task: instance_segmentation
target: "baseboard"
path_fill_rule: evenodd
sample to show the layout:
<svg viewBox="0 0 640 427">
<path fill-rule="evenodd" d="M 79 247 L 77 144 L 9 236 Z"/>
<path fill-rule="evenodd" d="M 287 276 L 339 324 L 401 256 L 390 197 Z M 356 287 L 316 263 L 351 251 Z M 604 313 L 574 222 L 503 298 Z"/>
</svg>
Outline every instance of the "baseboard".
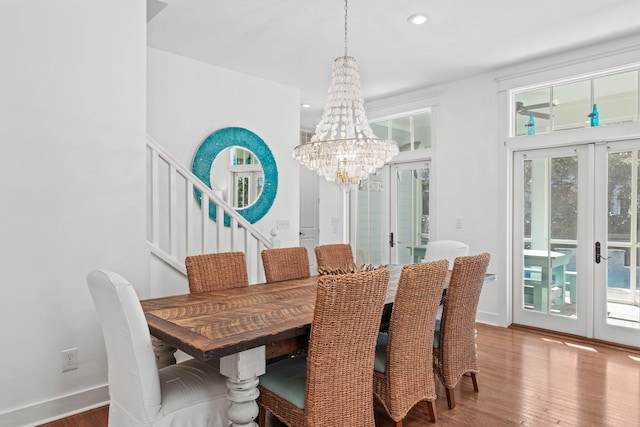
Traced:
<svg viewBox="0 0 640 427">
<path fill-rule="evenodd" d="M 476 322 L 486 324 L 497 326 L 506 327 L 509 325 L 505 323 L 504 317 L 499 315 L 498 313 L 494 313 L 477 311 L 476 316 Z"/>
<path fill-rule="evenodd" d="M 47 401 L 38 403 L 0 414 L 0 427 L 15 427 L 19 426 L 30 427 L 53 421 L 93 409 L 102 406 L 109 404 L 109 397 L 107 384 L 95 388 L 86 390 Z"/>
<path fill-rule="evenodd" d="M 537 333 L 538 334 L 569 339 L 578 342 L 590 344 L 596 344 L 613 349 L 629 352 L 635 354 L 640 354 L 640 347 L 616 343 L 608 341 L 592 338 L 588 338 L 583 336 L 549 330 L 526 325 L 517 324 L 513 323 L 508 328 L 513 330 L 517 330 Z"/>
</svg>

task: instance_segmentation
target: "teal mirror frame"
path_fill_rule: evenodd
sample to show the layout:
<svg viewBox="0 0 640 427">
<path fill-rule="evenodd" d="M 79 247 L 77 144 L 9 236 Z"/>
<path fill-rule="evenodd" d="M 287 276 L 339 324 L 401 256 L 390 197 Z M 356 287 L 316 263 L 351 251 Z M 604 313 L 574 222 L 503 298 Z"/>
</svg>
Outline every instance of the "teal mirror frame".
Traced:
<svg viewBox="0 0 640 427">
<path fill-rule="evenodd" d="M 254 203 L 244 208 L 236 208 L 236 211 L 251 223 L 258 222 L 269 210 L 274 202 L 278 185 L 278 174 L 275 160 L 268 146 L 259 136 L 247 129 L 238 127 L 229 127 L 218 130 L 211 134 L 201 143 L 196 152 L 192 164 L 192 173 L 211 188 L 210 180 L 211 167 L 217 155 L 225 149 L 236 146 L 248 149 L 256 155 L 262 166 L 264 174 L 264 186 L 260 195 Z M 209 208 L 209 217 L 216 221 L 217 212 L 216 205 L 210 201 Z M 202 196 L 200 191 L 195 189 L 194 194 L 199 205 L 201 205 Z M 224 214 L 224 226 L 230 226 L 230 217 Z"/>
</svg>

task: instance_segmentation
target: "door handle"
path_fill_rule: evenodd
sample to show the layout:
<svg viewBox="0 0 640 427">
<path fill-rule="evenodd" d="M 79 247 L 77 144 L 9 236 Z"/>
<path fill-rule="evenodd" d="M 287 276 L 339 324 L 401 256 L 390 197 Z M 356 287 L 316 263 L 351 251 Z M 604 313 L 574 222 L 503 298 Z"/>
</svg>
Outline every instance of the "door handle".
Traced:
<svg viewBox="0 0 640 427">
<path fill-rule="evenodd" d="M 608 258 L 601 255 L 601 246 L 600 242 L 596 242 L 595 245 L 595 262 L 599 264 L 600 263 L 602 259 L 607 260 L 608 260 Z"/>
<path fill-rule="evenodd" d="M 394 234 L 392 231 L 390 234 L 389 240 L 390 238 L 389 243 L 390 247 L 394 247 Z"/>
</svg>

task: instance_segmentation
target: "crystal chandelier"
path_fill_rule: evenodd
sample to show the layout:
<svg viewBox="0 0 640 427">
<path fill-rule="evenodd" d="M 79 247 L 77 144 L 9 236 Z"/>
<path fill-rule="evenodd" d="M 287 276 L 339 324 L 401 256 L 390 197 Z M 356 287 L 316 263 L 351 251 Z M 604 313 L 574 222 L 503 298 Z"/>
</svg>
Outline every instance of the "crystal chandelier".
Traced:
<svg viewBox="0 0 640 427">
<path fill-rule="evenodd" d="M 334 182 L 342 188 L 347 190 L 353 187 L 381 167 L 399 152 L 395 141 L 378 138 L 369 126 L 364 109 L 364 102 L 361 94 L 358 68 L 355 58 L 347 56 L 347 26 L 348 4 L 345 0 L 345 21 L 344 56 L 336 59 L 333 65 L 328 96 L 322 117 L 310 141 L 294 148 L 293 157 L 303 165 Z"/>
</svg>

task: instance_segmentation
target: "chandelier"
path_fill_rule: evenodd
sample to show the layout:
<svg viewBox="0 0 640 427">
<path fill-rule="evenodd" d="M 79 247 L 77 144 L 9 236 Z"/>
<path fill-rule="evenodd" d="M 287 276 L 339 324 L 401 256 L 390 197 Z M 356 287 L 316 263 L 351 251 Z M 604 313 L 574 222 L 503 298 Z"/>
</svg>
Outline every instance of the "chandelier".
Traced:
<svg viewBox="0 0 640 427">
<path fill-rule="evenodd" d="M 347 56 L 347 32 L 348 0 L 345 0 L 344 15 L 345 42 L 344 56 L 336 59 L 333 65 L 330 86 L 322 118 L 316 127 L 315 133 L 308 142 L 294 148 L 293 157 L 303 165 L 323 176 L 329 181 L 333 181 L 342 188 L 348 190 L 377 170 L 399 152 L 395 141 L 378 138 L 373 132 L 367 120 L 364 108 L 364 101 L 361 94 L 358 68 L 355 58 Z"/>
</svg>

